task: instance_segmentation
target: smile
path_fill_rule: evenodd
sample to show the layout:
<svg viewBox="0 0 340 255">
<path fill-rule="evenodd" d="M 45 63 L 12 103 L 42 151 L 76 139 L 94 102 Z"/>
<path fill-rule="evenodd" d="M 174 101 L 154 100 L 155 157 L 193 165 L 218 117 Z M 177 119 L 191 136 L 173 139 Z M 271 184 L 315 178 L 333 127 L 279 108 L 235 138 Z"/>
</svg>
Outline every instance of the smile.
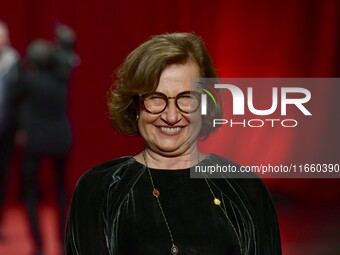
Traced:
<svg viewBox="0 0 340 255">
<path fill-rule="evenodd" d="M 181 127 L 160 127 L 161 132 L 168 135 L 175 135 L 179 133 L 182 129 Z"/>
</svg>

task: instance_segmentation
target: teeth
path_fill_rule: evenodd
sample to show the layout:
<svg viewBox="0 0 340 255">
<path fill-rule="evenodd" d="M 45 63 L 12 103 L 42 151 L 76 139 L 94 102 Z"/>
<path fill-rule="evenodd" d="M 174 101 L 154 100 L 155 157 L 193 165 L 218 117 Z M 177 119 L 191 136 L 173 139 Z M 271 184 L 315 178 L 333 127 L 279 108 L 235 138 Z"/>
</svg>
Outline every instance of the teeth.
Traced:
<svg viewBox="0 0 340 255">
<path fill-rule="evenodd" d="M 176 133 L 180 131 L 182 129 L 180 127 L 172 128 L 165 127 L 161 127 L 161 129 L 163 132 L 170 133 Z"/>
</svg>

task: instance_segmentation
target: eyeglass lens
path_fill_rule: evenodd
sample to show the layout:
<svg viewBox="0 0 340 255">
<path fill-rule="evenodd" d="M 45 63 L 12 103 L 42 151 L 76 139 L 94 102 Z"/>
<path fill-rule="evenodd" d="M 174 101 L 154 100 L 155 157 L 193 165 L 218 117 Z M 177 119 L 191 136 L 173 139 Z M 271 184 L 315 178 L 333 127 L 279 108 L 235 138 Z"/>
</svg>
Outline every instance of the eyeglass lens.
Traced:
<svg viewBox="0 0 340 255">
<path fill-rule="evenodd" d="M 175 97 L 168 97 L 162 93 L 156 92 L 144 98 L 144 105 L 147 111 L 154 114 L 163 112 L 166 108 L 168 104 L 168 100 L 171 99 L 176 99 L 175 103 L 178 109 L 183 112 L 186 113 L 191 113 L 197 110 L 199 106 L 200 102 L 199 98 L 199 93 L 194 93 L 189 91 L 187 92 L 183 92 L 179 94 Z"/>
</svg>

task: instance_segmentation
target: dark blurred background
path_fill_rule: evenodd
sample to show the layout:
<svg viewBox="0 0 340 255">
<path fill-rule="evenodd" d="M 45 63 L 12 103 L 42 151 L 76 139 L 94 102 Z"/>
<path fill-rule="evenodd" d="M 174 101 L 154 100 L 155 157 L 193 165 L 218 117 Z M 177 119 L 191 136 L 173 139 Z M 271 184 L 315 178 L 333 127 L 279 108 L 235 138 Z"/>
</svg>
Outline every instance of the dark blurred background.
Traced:
<svg viewBox="0 0 340 255">
<path fill-rule="evenodd" d="M 70 197 L 79 176 L 93 166 L 110 159 L 125 155 L 134 155 L 144 147 L 141 138 L 127 138 L 114 131 L 107 116 L 106 94 L 112 82 L 114 71 L 123 61 L 129 52 L 152 35 L 168 32 L 194 32 L 202 37 L 211 53 L 220 77 L 340 77 L 340 2 L 335 0 L 315 1 L 304 0 L 272 1 L 205 1 L 201 0 L 143 1 L 103 0 L 91 3 L 78 0 L 45 1 L 41 0 L 12 0 L 0 2 L 0 18 L 6 22 L 9 28 L 12 46 L 24 55 L 27 45 L 38 37 L 53 40 L 55 26 L 60 23 L 69 25 L 77 34 L 76 50 L 81 59 L 81 63 L 72 76 L 69 97 L 69 115 L 73 128 L 74 142 L 67 170 L 67 188 Z M 334 255 L 340 254 L 340 203 L 340 181 L 335 179 L 302 179 L 281 180 L 266 180 L 275 197 L 280 221 L 284 255 L 310 254 Z M 269 135 L 231 133 L 230 137 L 241 138 L 224 142 L 226 147 L 216 150 L 222 155 L 238 162 L 260 161 L 261 155 L 271 162 L 284 162 L 313 159 L 328 160 L 327 154 L 339 155 L 339 105 L 336 96 L 340 94 L 339 88 L 335 88 L 317 107 L 327 112 L 318 128 L 307 126 L 287 132 L 282 130 Z M 28 254 L 32 249 L 32 244 L 22 207 L 18 198 L 21 152 L 17 147 L 11 167 L 6 206 L 4 231 L 8 238 L 0 244 L 0 254 Z M 53 186 L 55 179 L 49 162 L 44 162 L 41 171 L 40 185 L 44 192 L 41 205 L 41 226 L 46 233 L 45 253 L 51 255 L 60 253 L 60 244 L 55 241 L 55 196 Z"/>
</svg>

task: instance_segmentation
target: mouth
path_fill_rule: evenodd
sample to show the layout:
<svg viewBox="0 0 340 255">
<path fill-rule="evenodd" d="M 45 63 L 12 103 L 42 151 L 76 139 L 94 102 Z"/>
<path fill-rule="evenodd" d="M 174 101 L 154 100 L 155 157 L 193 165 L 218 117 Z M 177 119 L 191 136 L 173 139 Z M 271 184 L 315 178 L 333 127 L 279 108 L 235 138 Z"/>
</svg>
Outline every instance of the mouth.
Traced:
<svg viewBox="0 0 340 255">
<path fill-rule="evenodd" d="M 162 134 L 169 135 L 176 135 L 180 133 L 183 128 L 181 127 L 159 127 L 160 130 Z"/>
</svg>

